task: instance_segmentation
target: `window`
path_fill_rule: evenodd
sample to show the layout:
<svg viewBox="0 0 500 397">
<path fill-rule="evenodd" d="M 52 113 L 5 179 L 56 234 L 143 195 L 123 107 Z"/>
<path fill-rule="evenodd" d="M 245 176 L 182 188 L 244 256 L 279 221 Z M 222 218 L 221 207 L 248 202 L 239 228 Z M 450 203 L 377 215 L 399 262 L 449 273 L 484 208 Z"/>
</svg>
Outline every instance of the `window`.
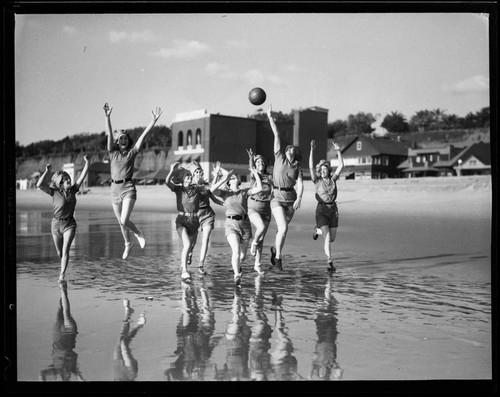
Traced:
<svg viewBox="0 0 500 397">
<path fill-rule="evenodd" d="M 356 145 L 356 149 L 359 151 L 363 150 L 362 149 L 362 142 L 360 141 L 358 141 Z"/>
<path fill-rule="evenodd" d="M 433 154 L 430 154 L 429 157 L 429 161 L 432 162 L 433 162 L 434 157 Z"/>
<path fill-rule="evenodd" d="M 419 154 L 416 158 L 416 162 L 419 163 L 421 162 L 421 157 Z"/>
<path fill-rule="evenodd" d="M 178 148 L 182 148 L 183 146 L 183 132 L 181 131 L 179 131 L 178 136 Z"/>
<path fill-rule="evenodd" d="M 380 162 L 380 157 L 376 156 L 374 156 L 373 159 L 373 164 L 378 165 L 380 165 L 381 161 Z"/>
<path fill-rule="evenodd" d="M 190 130 L 188 130 L 187 135 L 187 146 L 192 146 L 192 131 Z"/>
<path fill-rule="evenodd" d="M 196 146 L 201 146 L 201 130 L 198 128 L 196 131 L 195 139 L 196 141 Z"/>
<path fill-rule="evenodd" d="M 388 156 L 383 156 L 382 159 L 382 163 L 384 166 L 388 166 L 389 164 L 389 160 Z"/>
</svg>

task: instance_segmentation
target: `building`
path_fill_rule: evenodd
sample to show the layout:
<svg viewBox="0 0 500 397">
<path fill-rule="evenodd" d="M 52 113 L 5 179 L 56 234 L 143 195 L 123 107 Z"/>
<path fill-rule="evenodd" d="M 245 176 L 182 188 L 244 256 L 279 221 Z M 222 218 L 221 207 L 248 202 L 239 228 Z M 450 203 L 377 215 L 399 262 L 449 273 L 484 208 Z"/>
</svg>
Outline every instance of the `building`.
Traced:
<svg viewBox="0 0 500 397">
<path fill-rule="evenodd" d="M 168 154 L 166 162 L 167 167 L 176 162 L 180 162 L 184 166 L 193 161 L 198 161 L 208 178 L 216 162 L 220 161 L 223 168 L 234 170 L 241 178 L 244 183 L 249 178 L 247 149 L 252 149 L 255 153 L 263 155 L 268 161 L 270 173 L 274 160 L 274 135 L 267 119 L 262 120 L 207 113 L 205 109 L 176 115 L 172 123 L 172 148 Z M 303 156 L 302 164 L 306 177 L 308 174 L 307 160 L 310 148 L 310 142 L 313 138 L 319 143 L 317 146 L 318 156 L 326 157 L 328 119 L 328 109 L 315 107 L 307 109 L 293 110 L 293 122 L 277 122 L 283 149 L 288 144 L 299 146 Z"/>
<path fill-rule="evenodd" d="M 412 148 L 408 149 L 408 159 L 397 167 L 408 177 L 441 176 L 468 175 L 478 175 L 491 174 L 491 164 L 490 143 L 478 142 L 480 143 L 474 143 L 464 148 L 448 145 L 440 147 Z"/>
<path fill-rule="evenodd" d="M 378 137 L 371 135 L 361 135 L 359 136 L 347 136 L 333 140 L 340 146 L 344 164 L 342 175 L 345 179 L 374 179 L 397 178 L 404 176 L 398 166 L 407 159 L 408 145 L 405 143 L 385 137 Z M 338 166 L 338 159 L 330 143 L 329 142 L 328 159 L 334 168 Z"/>
</svg>

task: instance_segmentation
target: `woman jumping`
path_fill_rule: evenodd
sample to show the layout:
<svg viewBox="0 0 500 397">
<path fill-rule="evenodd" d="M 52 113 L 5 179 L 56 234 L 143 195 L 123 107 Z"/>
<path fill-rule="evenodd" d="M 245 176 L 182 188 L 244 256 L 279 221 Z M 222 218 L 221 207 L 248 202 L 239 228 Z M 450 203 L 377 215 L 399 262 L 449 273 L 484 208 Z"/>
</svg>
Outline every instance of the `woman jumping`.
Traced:
<svg viewBox="0 0 500 397">
<path fill-rule="evenodd" d="M 107 141 L 107 147 L 110 156 L 111 182 L 111 192 L 112 204 L 115 215 L 119 223 L 125 244 L 125 249 L 122 256 L 123 259 L 127 259 L 133 244 L 130 240 L 130 231 L 134 234 L 140 245 L 141 249 L 145 248 L 146 240 L 143 234 L 130 219 L 131 214 L 137 198 L 137 191 L 134 183 L 132 179 L 134 167 L 135 159 L 145 138 L 160 116 L 162 112 L 158 106 L 152 113 L 152 119 L 137 141 L 134 146 L 133 141 L 125 131 L 121 130 L 113 134 L 110 120 L 112 110 L 107 103 L 103 107 L 106 119 Z"/>
</svg>

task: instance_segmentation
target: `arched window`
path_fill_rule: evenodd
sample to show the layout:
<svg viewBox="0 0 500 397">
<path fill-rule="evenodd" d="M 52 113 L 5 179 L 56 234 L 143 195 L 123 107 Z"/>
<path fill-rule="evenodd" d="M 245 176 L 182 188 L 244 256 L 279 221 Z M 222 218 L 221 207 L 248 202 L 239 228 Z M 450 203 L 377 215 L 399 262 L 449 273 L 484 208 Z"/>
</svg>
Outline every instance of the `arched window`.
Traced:
<svg viewBox="0 0 500 397">
<path fill-rule="evenodd" d="M 190 130 L 188 130 L 187 135 L 187 147 L 192 146 L 192 131 Z"/>
<path fill-rule="evenodd" d="M 201 131 L 199 128 L 196 130 L 196 134 L 195 138 L 196 142 L 195 141 L 196 145 L 197 146 L 201 146 Z"/>
<path fill-rule="evenodd" d="M 184 147 L 183 146 L 183 132 L 181 131 L 179 131 L 178 136 L 178 148 Z"/>
</svg>

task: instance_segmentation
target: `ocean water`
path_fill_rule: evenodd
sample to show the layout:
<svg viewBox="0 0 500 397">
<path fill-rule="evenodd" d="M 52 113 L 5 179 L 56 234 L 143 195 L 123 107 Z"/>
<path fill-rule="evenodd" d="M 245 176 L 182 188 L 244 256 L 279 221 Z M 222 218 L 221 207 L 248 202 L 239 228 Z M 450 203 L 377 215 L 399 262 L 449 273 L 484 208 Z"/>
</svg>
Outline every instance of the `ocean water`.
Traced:
<svg viewBox="0 0 500 397">
<path fill-rule="evenodd" d="M 349 207 L 343 209 L 344 219 L 334 246 L 338 270 L 334 275 L 327 271 L 320 237 L 315 243 L 312 239 L 310 223 L 299 216 L 292 221 L 285 248 L 284 271 L 280 272 L 265 264 L 263 277 L 255 274 L 250 255 L 244 265 L 241 288 L 233 285 L 229 245 L 225 239 L 222 220 L 218 219 L 212 235 L 206 267 L 209 274 L 201 278 L 196 273 L 197 245 L 193 260 L 193 282 L 189 286 L 180 281 L 180 244 L 175 228 L 175 214 L 135 212 L 131 218 L 146 235 L 148 245 L 142 251 L 136 243 L 127 261 L 122 260 L 123 240 L 112 211 L 77 211 L 78 230 L 71 250 L 66 286 L 58 285 L 59 263 L 50 232 L 51 212 L 23 210 L 16 211 L 16 372 L 18 381 L 196 381 L 417 380 L 492 379 L 491 262 L 488 217 L 475 217 L 464 226 L 462 218 L 429 226 L 429 219 L 411 219 L 412 227 L 398 215 L 374 220 L 388 231 L 383 235 L 374 233 L 373 215 L 363 214 L 349 217 Z M 269 262 L 269 250 L 276 228 L 272 222 L 265 241 L 264 264 Z"/>
</svg>

